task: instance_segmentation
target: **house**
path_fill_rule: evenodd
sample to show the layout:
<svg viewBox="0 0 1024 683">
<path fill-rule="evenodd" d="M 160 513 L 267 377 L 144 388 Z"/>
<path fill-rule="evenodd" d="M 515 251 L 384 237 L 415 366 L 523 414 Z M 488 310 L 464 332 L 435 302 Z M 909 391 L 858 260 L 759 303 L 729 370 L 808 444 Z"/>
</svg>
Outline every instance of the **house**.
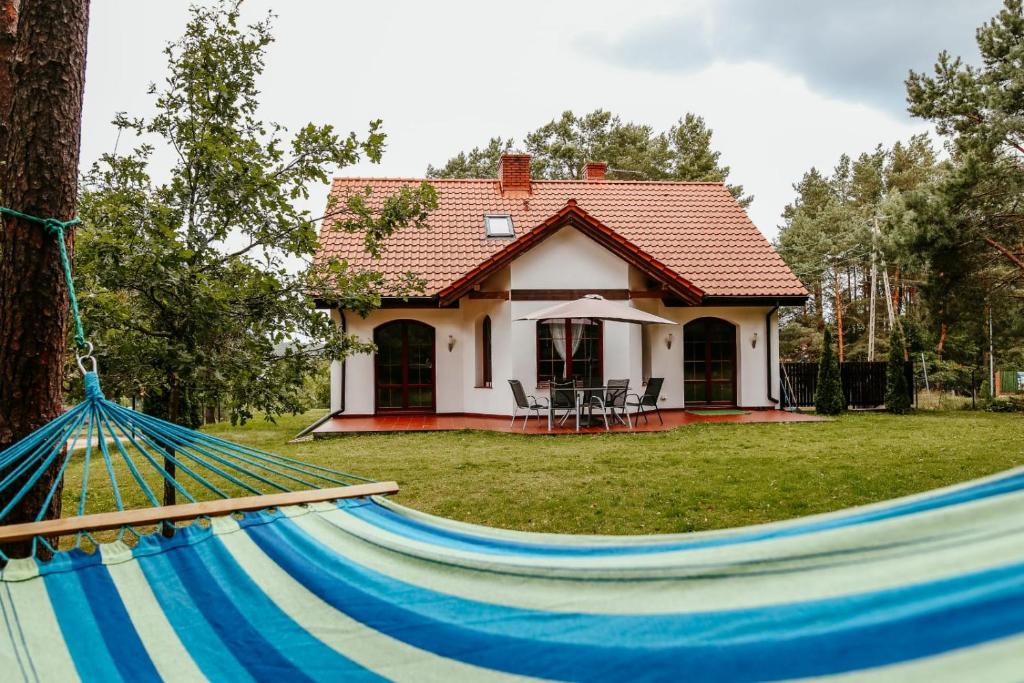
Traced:
<svg viewBox="0 0 1024 683">
<path fill-rule="evenodd" d="M 407 229 L 389 238 L 379 261 L 364 253 L 362 236 L 323 227 L 317 259 L 345 258 L 353 268 L 373 268 L 392 278 L 414 271 L 426 282 L 423 294 L 406 299 L 388 298 L 367 317 L 335 308 L 330 313 L 348 332 L 376 343 L 377 353 L 352 356 L 331 366 L 331 412 L 353 415 L 411 412 L 511 415 L 512 397 L 507 380 L 514 377 L 539 394 L 549 380 L 569 376 L 593 386 L 612 378 L 627 378 L 636 392 L 650 376 L 665 378 L 660 404 L 664 409 L 700 406 L 776 407 L 778 400 L 778 307 L 804 304 L 807 291 L 720 182 L 606 181 L 606 163 L 588 163 L 584 181 L 533 180 L 530 175 L 528 154 L 502 156 L 498 179 L 432 180 L 440 205 L 429 216 L 429 229 Z M 675 321 L 675 325 L 640 326 L 600 321 L 538 322 L 516 320 L 533 310 L 595 293 Z M 370 187 L 378 200 L 419 179 L 335 178 L 331 192 L 336 201 Z"/>
</svg>

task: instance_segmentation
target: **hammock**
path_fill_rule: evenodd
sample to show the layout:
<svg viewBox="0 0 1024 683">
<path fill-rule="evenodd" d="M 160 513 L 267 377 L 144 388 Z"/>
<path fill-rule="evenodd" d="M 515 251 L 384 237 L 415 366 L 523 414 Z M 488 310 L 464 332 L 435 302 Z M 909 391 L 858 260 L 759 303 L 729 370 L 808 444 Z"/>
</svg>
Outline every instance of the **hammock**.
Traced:
<svg viewBox="0 0 1024 683">
<path fill-rule="evenodd" d="M 32 557 L 8 560 L 0 572 L 0 670 L 4 680 L 381 680 L 602 679 L 775 680 L 850 674 L 883 680 L 1020 680 L 1024 665 L 1024 469 L 894 502 L 800 520 L 710 533 L 638 537 L 557 536 L 496 530 L 435 518 L 365 494 L 397 491 L 393 482 L 377 482 L 242 446 L 128 410 L 103 397 L 77 307 L 63 230 L 74 222 L 39 219 L 0 207 L 0 213 L 42 224 L 60 246 L 87 400 L 0 453 L 1 524 L 55 466 L 61 478 L 72 459 L 82 456 L 84 474 L 97 450 L 118 512 L 88 515 L 89 477 L 83 474 L 76 518 L 42 521 L 59 487 L 49 486 L 32 523 L 0 526 L 0 542 L 32 539 Z M 56 551 L 44 538 L 77 531 L 72 549 Z M 141 534 L 137 526 L 189 519 L 192 525 Z M 98 544 L 89 532 L 116 528 L 117 540 Z M 166 500 L 180 495 L 189 503 L 162 507 L 155 489 L 161 486 Z M 126 510 L 126 496 L 150 503 L 149 510 Z"/>
<path fill-rule="evenodd" d="M 122 542 L 100 545 L 98 553 L 62 552 L 49 561 L 12 560 L 0 576 L 0 668 L 9 680 L 158 680 L 492 680 L 524 676 L 568 680 L 776 680 L 855 673 L 872 680 L 1020 680 L 1024 665 L 1024 469 L 918 496 L 826 515 L 733 530 L 664 536 L 614 537 L 545 535 L 491 529 L 440 519 L 373 497 L 212 518 L 210 526 L 192 525 L 167 538 L 148 534 L 132 549 Z"/>
</svg>

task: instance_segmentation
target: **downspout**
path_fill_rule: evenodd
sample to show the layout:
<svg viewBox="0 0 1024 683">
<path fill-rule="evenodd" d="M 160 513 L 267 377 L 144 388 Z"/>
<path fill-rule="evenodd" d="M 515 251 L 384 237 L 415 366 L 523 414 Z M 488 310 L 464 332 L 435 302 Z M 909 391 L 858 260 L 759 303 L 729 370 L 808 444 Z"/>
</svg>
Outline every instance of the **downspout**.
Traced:
<svg viewBox="0 0 1024 683">
<path fill-rule="evenodd" d="M 347 358 L 343 358 L 341 362 L 341 385 L 340 389 L 341 393 L 340 409 L 334 413 L 334 416 L 345 412 L 346 398 L 346 368 Z M 347 332 L 347 321 L 345 315 L 344 310 L 339 308 L 339 314 L 341 322 L 341 327 L 343 334 Z"/>
<path fill-rule="evenodd" d="M 772 349 L 771 318 L 779 309 L 777 302 L 772 309 L 767 314 L 765 319 L 766 339 L 766 370 L 767 396 L 770 401 L 775 404 L 779 404 L 779 399 L 775 398 L 773 394 L 773 384 Z"/>
</svg>

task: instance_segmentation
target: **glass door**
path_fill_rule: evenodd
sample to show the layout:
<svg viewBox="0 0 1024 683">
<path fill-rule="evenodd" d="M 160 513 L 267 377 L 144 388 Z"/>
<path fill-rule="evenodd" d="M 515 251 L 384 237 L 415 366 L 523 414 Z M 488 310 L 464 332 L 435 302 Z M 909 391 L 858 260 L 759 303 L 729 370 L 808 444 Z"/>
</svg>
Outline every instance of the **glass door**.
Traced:
<svg viewBox="0 0 1024 683">
<path fill-rule="evenodd" d="M 683 331 L 684 375 L 684 397 L 686 404 L 705 404 L 736 405 L 736 339 L 735 326 L 725 321 L 712 318 L 702 318 L 687 324 Z"/>
<path fill-rule="evenodd" d="M 435 408 L 434 329 L 428 325 L 415 321 L 402 320 L 384 324 L 376 329 L 374 335 L 377 351 L 375 358 L 376 408 L 377 412 L 433 412 Z"/>
</svg>

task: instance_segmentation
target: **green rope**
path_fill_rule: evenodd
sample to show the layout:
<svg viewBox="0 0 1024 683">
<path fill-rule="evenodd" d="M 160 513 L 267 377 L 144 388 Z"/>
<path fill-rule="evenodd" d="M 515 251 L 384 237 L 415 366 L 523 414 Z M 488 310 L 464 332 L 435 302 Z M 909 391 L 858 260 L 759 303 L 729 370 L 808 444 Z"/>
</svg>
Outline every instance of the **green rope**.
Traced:
<svg viewBox="0 0 1024 683">
<path fill-rule="evenodd" d="M 71 271 L 71 266 L 66 247 L 65 238 L 65 230 L 70 227 L 82 223 L 78 217 L 64 222 L 54 218 L 41 218 L 22 213 L 18 211 L 4 207 L 0 207 L 0 214 L 16 218 L 43 226 L 49 234 L 55 238 L 58 245 L 60 258 L 67 284 L 70 306 L 75 326 L 75 342 L 78 347 L 83 348 L 87 346 Z"/>
</svg>

